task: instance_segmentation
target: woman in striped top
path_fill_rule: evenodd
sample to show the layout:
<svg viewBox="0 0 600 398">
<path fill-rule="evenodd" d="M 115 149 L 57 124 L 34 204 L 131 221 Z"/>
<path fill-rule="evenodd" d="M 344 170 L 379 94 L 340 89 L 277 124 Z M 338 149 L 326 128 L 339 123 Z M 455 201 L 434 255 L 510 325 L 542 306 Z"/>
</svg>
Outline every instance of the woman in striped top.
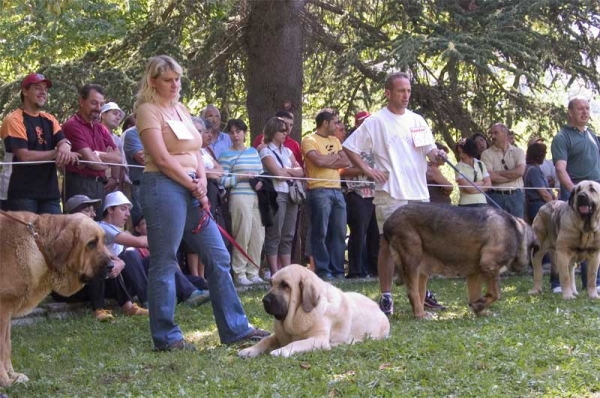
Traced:
<svg viewBox="0 0 600 398">
<path fill-rule="evenodd" d="M 247 125 L 241 119 L 232 119 L 227 122 L 226 130 L 231 138 L 232 144 L 231 148 L 221 153 L 218 160 L 224 171 L 224 175 L 220 181 L 223 186 L 230 189 L 229 204 L 232 222 L 232 235 L 240 247 L 245 250 L 255 263 L 259 264 L 265 234 L 260 215 L 258 197 L 255 191 L 249 183 L 250 178 L 263 172 L 261 160 L 256 149 L 246 146 Z M 244 257 L 235 247 L 232 256 L 232 266 L 236 283 L 243 286 L 264 283 L 258 274 L 259 270 Z"/>
</svg>

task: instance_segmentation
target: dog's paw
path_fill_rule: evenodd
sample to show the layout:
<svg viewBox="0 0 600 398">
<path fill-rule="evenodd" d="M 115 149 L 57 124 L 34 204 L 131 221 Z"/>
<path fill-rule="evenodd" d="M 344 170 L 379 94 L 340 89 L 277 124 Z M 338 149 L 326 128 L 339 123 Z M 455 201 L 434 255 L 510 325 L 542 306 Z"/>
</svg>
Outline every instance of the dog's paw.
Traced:
<svg viewBox="0 0 600 398">
<path fill-rule="evenodd" d="M 261 353 L 260 352 L 252 347 L 251 347 L 240 350 L 238 353 L 238 356 L 242 358 L 253 358 L 259 355 Z"/>
<path fill-rule="evenodd" d="M 288 358 L 292 355 L 292 350 L 288 348 L 282 347 L 283 348 L 276 349 L 272 351 L 271 352 L 270 354 L 275 357 L 279 357 Z"/>
<path fill-rule="evenodd" d="M 532 289 L 528 291 L 528 294 L 531 295 L 540 295 L 542 293 L 541 290 L 542 289 Z"/>
<path fill-rule="evenodd" d="M 9 372 L 9 374 L 8 374 L 10 378 L 13 383 L 25 383 L 29 381 L 29 379 L 25 374 L 14 372 Z"/>
<path fill-rule="evenodd" d="M 563 294 L 562 298 L 565 300 L 569 300 L 576 299 L 576 295 L 572 293 L 570 294 Z"/>
</svg>

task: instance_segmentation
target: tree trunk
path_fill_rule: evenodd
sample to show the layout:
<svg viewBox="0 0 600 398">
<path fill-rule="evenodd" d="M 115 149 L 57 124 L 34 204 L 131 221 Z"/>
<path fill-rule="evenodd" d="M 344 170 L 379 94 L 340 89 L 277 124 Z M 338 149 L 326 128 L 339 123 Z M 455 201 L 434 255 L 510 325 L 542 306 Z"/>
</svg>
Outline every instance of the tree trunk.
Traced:
<svg viewBox="0 0 600 398">
<path fill-rule="evenodd" d="M 249 0 L 250 10 L 246 33 L 247 65 L 246 71 L 247 99 L 247 107 L 252 139 L 261 133 L 266 119 L 279 110 L 287 110 L 293 113 L 295 118 L 292 137 L 300 142 L 302 121 L 303 55 L 303 31 L 300 15 L 304 6 L 305 0 Z"/>
</svg>

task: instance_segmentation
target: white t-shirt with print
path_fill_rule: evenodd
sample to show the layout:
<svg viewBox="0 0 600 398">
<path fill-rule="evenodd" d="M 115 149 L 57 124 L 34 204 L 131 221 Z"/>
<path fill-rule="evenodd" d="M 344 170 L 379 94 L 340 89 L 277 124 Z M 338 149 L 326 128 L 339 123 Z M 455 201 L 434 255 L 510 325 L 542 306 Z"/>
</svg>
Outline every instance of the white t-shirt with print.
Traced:
<svg viewBox="0 0 600 398">
<path fill-rule="evenodd" d="M 393 198 L 397 200 L 425 200 L 429 199 L 426 179 L 427 163 L 426 155 L 435 148 L 435 142 L 431 130 L 424 119 L 419 115 L 407 109 L 403 115 L 396 115 L 384 107 L 365 120 L 361 126 L 343 142 L 343 146 L 351 151 L 359 154 L 363 152 L 372 152 L 374 156 L 375 169 L 382 170 L 388 172 L 388 180 L 383 184 L 376 184 L 375 189 L 385 191 Z"/>
</svg>

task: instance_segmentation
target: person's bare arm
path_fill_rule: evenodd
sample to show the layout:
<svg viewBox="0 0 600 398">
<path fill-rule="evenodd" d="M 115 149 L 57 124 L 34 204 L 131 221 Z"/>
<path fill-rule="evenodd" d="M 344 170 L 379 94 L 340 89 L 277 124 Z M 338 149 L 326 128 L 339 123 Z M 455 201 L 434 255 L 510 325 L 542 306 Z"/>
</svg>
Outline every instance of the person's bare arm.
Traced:
<svg viewBox="0 0 600 398">
<path fill-rule="evenodd" d="M 214 159 L 213 158 L 213 162 L 214 166 L 213 169 L 208 170 L 208 169 L 205 170 L 207 179 L 220 180 L 224 173 L 223 167 Z"/>
<path fill-rule="evenodd" d="M 428 168 L 427 175 L 435 184 L 439 185 L 443 192 L 450 195 L 453 190 L 453 184 L 448 180 L 446 178 L 437 167 L 433 166 Z"/>
<path fill-rule="evenodd" d="M 143 248 L 148 248 L 148 243 L 147 236 L 136 236 L 126 231 L 124 231 L 115 236 L 115 241 L 117 244 L 122 245 L 126 247 Z"/>
<path fill-rule="evenodd" d="M 13 151 L 15 156 L 22 161 L 26 162 L 31 161 L 39 161 L 56 160 L 57 167 L 62 167 L 66 164 L 72 164 L 76 163 L 81 155 L 75 152 L 71 152 L 69 145 L 61 141 L 55 150 L 41 151 L 36 151 L 23 148 L 15 148 Z"/>
<path fill-rule="evenodd" d="M 554 198 L 552 194 L 550 193 L 548 189 L 544 188 L 541 188 L 537 190 L 537 191 L 540 196 L 544 201 L 544 202 L 548 202 L 554 200 Z"/>
<path fill-rule="evenodd" d="M 567 165 L 567 162 L 563 160 L 560 160 L 555 163 L 555 168 L 557 177 L 560 183 L 562 189 L 564 189 L 570 192 L 573 189 L 574 185 L 568 174 L 566 169 Z"/>
<path fill-rule="evenodd" d="M 312 161 L 316 165 L 323 168 L 340 169 L 338 168 L 349 167 L 350 163 L 346 155 L 341 155 L 342 151 L 338 153 L 325 155 L 318 154 L 315 150 L 310 150 L 305 156 Z"/>
</svg>

